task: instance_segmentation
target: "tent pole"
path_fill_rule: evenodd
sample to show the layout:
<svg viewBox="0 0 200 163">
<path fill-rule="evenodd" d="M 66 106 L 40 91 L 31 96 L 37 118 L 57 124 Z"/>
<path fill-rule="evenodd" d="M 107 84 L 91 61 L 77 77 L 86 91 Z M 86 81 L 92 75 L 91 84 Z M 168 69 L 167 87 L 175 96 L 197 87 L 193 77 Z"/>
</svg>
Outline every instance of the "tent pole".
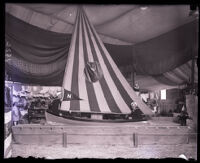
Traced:
<svg viewBox="0 0 200 163">
<path fill-rule="evenodd" d="M 191 73 L 191 87 L 193 90 L 194 86 L 194 66 L 195 60 L 193 56 L 192 55 L 192 60 Z"/>
<path fill-rule="evenodd" d="M 195 67 L 195 63 L 197 55 L 198 47 L 198 25 L 196 20 L 195 29 L 195 37 L 194 35 L 195 39 L 195 40 L 192 52 L 192 59 L 191 74 L 191 89 L 193 90 L 195 88 L 194 83 Z"/>
<path fill-rule="evenodd" d="M 136 65 L 136 50 L 134 46 L 133 45 L 133 49 L 132 60 L 132 68 L 131 75 L 132 85 L 133 89 L 135 85 L 135 77 L 136 73 L 135 69 Z"/>
<path fill-rule="evenodd" d="M 135 71 L 133 65 L 132 68 L 131 75 L 132 87 L 134 87 L 135 83 Z"/>
</svg>

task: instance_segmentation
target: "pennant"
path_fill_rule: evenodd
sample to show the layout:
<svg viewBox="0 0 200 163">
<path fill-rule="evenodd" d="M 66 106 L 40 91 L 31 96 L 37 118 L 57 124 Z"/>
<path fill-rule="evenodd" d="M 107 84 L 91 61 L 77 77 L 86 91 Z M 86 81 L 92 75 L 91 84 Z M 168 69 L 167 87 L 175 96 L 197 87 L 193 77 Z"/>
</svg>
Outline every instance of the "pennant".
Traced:
<svg viewBox="0 0 200 163">
<path fill-rule="evenodd" d="M 63 101 L 67 101 L 76 100 L 83 100 L 81 99 L 76 95 L 70 91 L 69 91 L 65 89 L 64 88 L 64 92 Z"/>
</svg>

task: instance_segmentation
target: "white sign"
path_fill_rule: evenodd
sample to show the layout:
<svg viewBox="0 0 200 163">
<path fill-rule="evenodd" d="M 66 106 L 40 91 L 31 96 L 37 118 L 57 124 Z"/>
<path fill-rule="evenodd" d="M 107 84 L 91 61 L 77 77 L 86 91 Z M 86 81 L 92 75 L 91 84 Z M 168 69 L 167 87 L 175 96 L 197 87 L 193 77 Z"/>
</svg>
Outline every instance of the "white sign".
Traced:
<svg viewBox="0 0 200 163">
<path fill-rule="evenodd" d="M 161 100 L 166 100 L 166 89 L 162 90 L 161 91 Z"/>
</svg>

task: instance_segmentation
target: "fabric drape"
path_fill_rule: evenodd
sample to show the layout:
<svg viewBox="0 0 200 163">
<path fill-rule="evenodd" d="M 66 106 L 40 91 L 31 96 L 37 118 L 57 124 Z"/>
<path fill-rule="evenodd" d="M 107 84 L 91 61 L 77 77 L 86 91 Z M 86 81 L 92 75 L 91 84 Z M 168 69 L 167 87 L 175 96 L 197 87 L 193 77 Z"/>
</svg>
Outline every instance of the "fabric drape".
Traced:
<svg viewBox="0 0 200 163">
<path fill-rule="evenodd" d="M 12 60 L 5 64 L 6 70 L 11 77 L 13 81 L 24 83 L 35 84 L 50 86 L 50 85 L 57 86 L 61 86 L 63 78 L 65 65 L 66 65 L 71 38 L 71 34 L 64 34 L 48 31 L 29 24 L 7 13 L 6 14 L 6 29 L 6 33 L 5 38 L 10 42 L 12 51 Z M 123 60 L 123 55 L 120 55 L 119 51 L 124 51 L 127 56 L 131 56 L 132 50 L 132 46 L 122 45 L 117 46 L 113 46 L 109 44 L 105 44 L 105 45 L 113 55 L 114 60 L 119 64 L 126 64 L 124 58 Z M 117 58 L 120 56 L 120 59 Z"/>
<path fill-rule="evenodd" d="M 136 72 L 139 74 L 148 75 L 159 75 L 168 71 L 170 71 L 192 59 L 192 55 L 196 32 L 195 33 L 196 26 L 196 22 L 192 22 L 184 25 L 174 30 L 160 36 L 133 46 L 133 59 L 136 64 L 134 64 Z"/>
<path fill-rule="evenodd" d="M 191 82 L 191 73 L 192 61 L 190 60 L 184 64 L 170 71 L 164 73 L 160 75 L 153 76 L 155 80 L 156 80 L 161 83 L 173 86 L 178 85 L 185 85 Z M 196 64 L 195 63 L 194 74 L 194 83 L 198 83 L 198 69 Z"/>
<path fill-rule="evenodd" d="M 71 34 L 65 34 L 47 31 L 27 23 L 7 13 L 6 12 L 5 35 L 6 39 L 10 42 L 12 51 L 11 61 L 7 62 L 5 65 L 6 70 L 11 77 L 13 81 L 24 83 L 51 86 L 61 86 L 62 84 L 65 67 L 67 60 L 69 48 L 71 40 Z M 144 75 L 151 76 L 157 80 L 158 82 L 170 85 L 175 85 L 187 82 L 190 80 L 185 75 L 190 76 L 190 72 L 182 70 L 184 74 L 181 80 L 174 80 L 168 76 L 173 75 L 169 72 L 188 62 L 191 59 L 193 51 L 196 22 L 193 21 L 165 34 L 140 44 L 132 45 L 115 45 L 104 43 L 105 46 L 112 58 L 119 67 L 122 66 L 133 65 L 137 75 Z"/>
</svg>

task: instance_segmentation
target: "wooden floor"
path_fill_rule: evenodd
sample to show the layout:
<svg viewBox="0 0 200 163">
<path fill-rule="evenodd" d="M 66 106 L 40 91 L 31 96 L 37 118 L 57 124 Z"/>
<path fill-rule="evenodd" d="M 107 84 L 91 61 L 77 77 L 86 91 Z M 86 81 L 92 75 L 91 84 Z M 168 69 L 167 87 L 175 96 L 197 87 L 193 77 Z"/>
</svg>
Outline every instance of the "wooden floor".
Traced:
<svg viewBox="0 0 200 163">
<path fill-rule="evenodd" d="M 184 154 L 187 158 L 192 158 L 196 160 L 197 160 L 197 145 L 195 144 L 191 144 L 169 145 L 140 145 L 136 148 L 132 146 L 128 147 L 129 146 L 103 145 L 99 146 L 97 145 L 91 146 L 88 148 L 84 146 L 73 145 L 71 144 L 67 145 L 67 148 L 65 148 L 61 145 L 54 145 L 54 144 L 46 146 L 47 145 L 31 145 L 13 144 L 12 147 L 12 156 L 15 157 L 20 156 L 25 158 L 30 156 L 38 158 L 55 159 L 61 159 L 68 158 L 66 159 L 83 158 L 89 158 L 112 159 L 118 158 L 129 159 L 147 159 L 154 158 L 158 159 L 165 158 L 178 158 L 180 154 Z"/>
</svg>

